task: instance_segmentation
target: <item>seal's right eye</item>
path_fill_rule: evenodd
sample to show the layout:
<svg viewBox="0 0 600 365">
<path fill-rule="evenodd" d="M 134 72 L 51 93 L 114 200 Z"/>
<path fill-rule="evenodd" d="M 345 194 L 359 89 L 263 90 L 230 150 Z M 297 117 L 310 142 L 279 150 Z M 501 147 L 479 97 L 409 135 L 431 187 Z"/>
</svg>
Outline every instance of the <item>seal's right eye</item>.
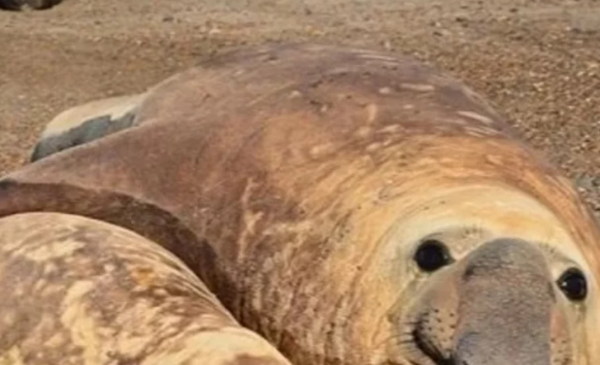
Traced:
<svg viewBox="0 0 600 365">
<path fill-rule="evenodd" d="M 587 295 L 587 284 L 586 279 L 583 273 L 579 270 L 575 268 L 571 268 L 566 271 L 558 280 L 558 284 L 560 288 L 567 297 L 571 300 L 576 301 L 580 301 L 585 299 Z"/>
<path fill-rule="evenodd" d="M 451 262 L 451 257 L 446 246 L 441 241 L 430 239 L 422 242 L 416 251 L 414 257 L 415 261 L 421 270 L 428 272 L 433 272 L 447 265 Z"/>
</svg>

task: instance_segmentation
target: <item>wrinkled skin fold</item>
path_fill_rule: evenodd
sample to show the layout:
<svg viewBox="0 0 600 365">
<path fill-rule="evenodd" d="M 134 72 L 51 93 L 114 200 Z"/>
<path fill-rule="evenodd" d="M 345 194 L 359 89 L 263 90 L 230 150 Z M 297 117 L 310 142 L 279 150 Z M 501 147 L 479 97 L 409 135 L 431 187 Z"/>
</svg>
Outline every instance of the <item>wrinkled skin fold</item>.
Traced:
<svg viewBox="0 0 600 365">
<path fill-rule="evenodd" d="M 85 106 L 60 115 L 49 124 L 37 146 L 34 161 L 0 180 L 0 218 L 28 212 L 56 212 L 103 221 L 136 234 L 177 258 L 190 270 L 185 282 L 200 281 L 239 325 L 267 341 L 294 365 L 595 365 L 600 364 L 598 282 L 600 275 L 600 234 L 593 217 L 569 181 L 560 172 L 522 142 L 497 112 L 472 90 L 438 71 L 401 55 L 349 48 L 306 44 L 252 47 L 220 56 L 162 82 L 143 93 Z M 440 266 L 428 271 L 414 257 L 426 240 L 435 240 L 448 252 Z M 587 285 L 586 297 L 574 301 L 565 294 L 560 278 L 570 269 L 578 269 Z M 116 276 L 112 278 L 116 291 L 127 297 Z M 140 248 L 139 261 L 148 259 Z M 157 321 L 165 315 L 152 312 Z"/>
</svg>

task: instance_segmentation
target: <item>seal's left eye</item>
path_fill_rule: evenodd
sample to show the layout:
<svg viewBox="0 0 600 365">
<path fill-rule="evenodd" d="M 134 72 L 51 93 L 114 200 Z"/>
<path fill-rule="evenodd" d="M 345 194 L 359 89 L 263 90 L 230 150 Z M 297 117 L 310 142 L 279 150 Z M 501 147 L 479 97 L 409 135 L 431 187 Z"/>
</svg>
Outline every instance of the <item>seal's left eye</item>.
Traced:
<svg viewBox="0 0 600 365">
<path fill-rule="evenodd" d="M 430 239 L 422 242 L 415 253 L 414 258 L 415 261 L 421 270 L 428 272 L 433 272 L 447 265 L 451 262 L 451 257 L 446 246 L 441 241 Z"/>
<path fill-rule="evenodd" d="M 557 283 L 562 292 L 572 301 L 580 301 L 585 299 L 587 295 L 587 284 L 586 279 L 583 273 L 578 269 L 574 268 L 570 268 L 562 274 Z"/>
</svg>

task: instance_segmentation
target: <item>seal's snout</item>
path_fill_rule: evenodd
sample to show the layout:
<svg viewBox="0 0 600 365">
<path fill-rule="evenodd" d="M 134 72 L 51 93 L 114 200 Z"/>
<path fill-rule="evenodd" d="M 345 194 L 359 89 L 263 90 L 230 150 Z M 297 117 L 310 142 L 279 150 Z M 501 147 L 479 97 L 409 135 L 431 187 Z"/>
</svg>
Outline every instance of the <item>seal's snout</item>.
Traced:
<svg viewBox="0 0 600 365">
<path fill-rule="evenodd" d="M 551 314 L 556 300 L 549 269 L 542 252 L 536 247 L 526 242 L 510 239 L 500 239 L 485 244 L 465 258 L 457 287 L 459 300 L 458 307 L 459 317 L 454 338 L 454 357 L 457 364 L 484 365 L 551 365 Z"/>
<path fill-rule="evenodd" d="M 444 271 L 436 274 L 424 298 L 426 310 L 418 314 L 418 321 L 414 334 L 417 346 L 437 364 L 468 365 L 554 365 L 556 358 L 552 353 L 552 341 L 557 339 L 553 332 L 557 318 L 561 317 L 550 269 L 545 255 L 541 249 L 531 243 L 515 239 L 498 239 L 482 245 Z M 561 364 L 572 363 L 561 355 Z"/>
</svg>

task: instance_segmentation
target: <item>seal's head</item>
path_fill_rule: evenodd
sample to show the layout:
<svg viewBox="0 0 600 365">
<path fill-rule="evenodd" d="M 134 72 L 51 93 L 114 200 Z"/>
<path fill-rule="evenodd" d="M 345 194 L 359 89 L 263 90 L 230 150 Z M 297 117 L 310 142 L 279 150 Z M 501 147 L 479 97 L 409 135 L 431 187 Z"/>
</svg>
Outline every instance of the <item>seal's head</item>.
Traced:
<svg viewBox="0 0 600 365">
<path fill-rule="evenodd" d="M 556 281 L 552 275 L 550 257 L 536 245 L 519 239 L 504 238 L 488 241 L 457 262 L 452 264 L 443 242 L 435 240 L 425 240 L 416 252 L 415 261 L 426 271 L 441 270 L 433 275 L 423 289 L 420 308 L 411 313 L 411 344 L 416 346 L 421 356 L 427 357 L 437 364 L 484 365 L 519 364 L 526 365 L 571 364 L 572 354 L 570 335 L 567 324 L 568 307 L 586 299 L 587 293 L 586 277 L 576 265 L 569 267 Z"/>
<path fill-rule="evenodd" d="M 452 209 L 436 209 L 440 214 L 429 211 L 429 229 L 423 219 L 423 215 L 412 222 L 421 222 L 422 232 L 433 231 L 418 238 L 403 254 L 408 266 L 404 268 L 410 284 L 405 288 L 401 303 L 389 312 L 389 329 L 393 334 L 397 353 L 395 357 L 416 365 L 588 365 L 595 355 L 590 355 L 595 320 L 596 284 L 588 266 L 568 237 L 561 232 L 559 223 L 532 201 L 527 202 L 525 197 L 509 193 L 504 196 L 505 207 L 522 205 L 511 211 L 504 211 L 497 199 L 495 211 L 491 205 L 487 213 L 468 204 Z M 461 221 L 478 222 L 468 227 L 455 224 L 449 214 L 456 211 Z M 482 197 L 491 197 L 481 190 Z"/>
</svg>

